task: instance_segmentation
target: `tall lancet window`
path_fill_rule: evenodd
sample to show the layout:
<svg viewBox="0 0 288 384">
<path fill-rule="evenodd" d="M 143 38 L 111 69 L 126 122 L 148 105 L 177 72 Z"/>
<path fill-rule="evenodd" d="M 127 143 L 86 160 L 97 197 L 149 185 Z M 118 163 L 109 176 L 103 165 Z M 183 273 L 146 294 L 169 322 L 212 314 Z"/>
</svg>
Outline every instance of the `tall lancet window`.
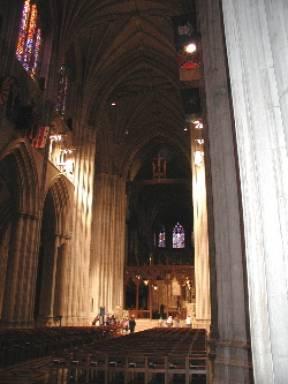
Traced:
<svg viewBox="0 0 288 384">
<path fill-rule="evenodd" d="M 159 233 L 158 238 L 158 247 L 161 248 L 165 248 L 166 246 L 166 234 L 165 229 L 163 226 Z"/>
<path fill-rule="evenodd" d="M 59 72 L 58 83 L 57 95 L 56 112 L 62 117 L 64 117 L 66 108 L 66 104 L 68 88 L 68 78 L 67 69 L 65 65 L 62 65 Z"/>
<path fill-rule="evenodd" d="M 185 248 L 185 232 L 183 226 L 179 223 L 177 223 L 174 228 L 173 231 L 173 240 L 172 244 L 173 248 Z"/>
<path fill-rule="evenodd" d="M 158 154 L 158 156 L 153 159 L 152 164 L 153 178 L 166 178 L 167 164 L 167 163 L 166 159 L 162 157 Z"/>
<path fill-rule="evenodd" d="M 29 0 L 25 0 L 22 12 L 16 50 L 16 56 L 19 61 L 23 66 L 26 71 L 33 77 L 36 76 L 39 69 L 39 65 L 41 44 L 42 39 L 41 36 L 41 30 L 39 26 L 40 22 L 37 6 L 33 1 Z"/>
</svg>

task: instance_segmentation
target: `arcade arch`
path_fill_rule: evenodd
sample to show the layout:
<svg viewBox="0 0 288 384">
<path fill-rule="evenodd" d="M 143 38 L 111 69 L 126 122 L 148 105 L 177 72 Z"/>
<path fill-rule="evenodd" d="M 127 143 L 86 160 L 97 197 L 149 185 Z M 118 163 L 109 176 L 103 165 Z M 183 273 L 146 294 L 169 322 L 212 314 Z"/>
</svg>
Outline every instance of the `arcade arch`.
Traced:
<svg viewBox="0 0 288 384">
<path fill-rule="evenodd" d="M 60 175 L 51 183 L 46 194 L 43 211 L 40 242 L 35 304 L 34 313 L 35 321 L 39 324 L 51 325 L 58 321 L 63 316 L 65 301 L 65 266 L 71 235 L 70 221 L 71 207 L 71 201 L 64 176 Z"/>
<path fill-rule="evenodd" d="M 37 171 L 32 154 L 25 140 L 20 140 L 11 144 L 2 155 L 0 161 L 1 198 L 0 203 L 1 251 L 1 263 L 3 275 L 1 279 L 1 324 L 20 325 L 31 324 L 32 318 L 32 306 L 34 294 L 35 270 L 37 263 L 37 236 L 39 212 L 39 197 L 38 178 Z"/>
</svg>

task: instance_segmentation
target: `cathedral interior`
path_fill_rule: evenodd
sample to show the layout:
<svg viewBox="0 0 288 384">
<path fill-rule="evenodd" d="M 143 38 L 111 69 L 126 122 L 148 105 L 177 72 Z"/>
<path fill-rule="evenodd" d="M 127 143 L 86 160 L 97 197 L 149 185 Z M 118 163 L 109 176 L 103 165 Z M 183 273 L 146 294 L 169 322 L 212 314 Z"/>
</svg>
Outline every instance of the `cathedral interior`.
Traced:
<svg viewBox="0 0 288 384">
<path fill-rule="evenodd" d="M 286 23 L 288 12 L 286 1 L 187 0 L 0 0 L 0 384 L 17 383 L 182 384 L 285 384 L 288 376 L 288 298 L 288 74 L 288 33 Z M 114 338 L 115 327 L 96 323 L 104 317 L 120 323 L 127 318 L 136 320 L 136 334 Z M 81 358 L 71 357 L 73 343 L 81 349 Z M 158 359 L 147 353 L 145 347 L 158 349 Z M 64 345 L 70 352 L 55 358 Z M 170 316 L 174 319 L 173 329 L 168 329 Z M 18 338 L 25 340 L 20 353 Z M 96 349 L 100 357 L 90 360 Z M 187 318 L 191 318 L 192 328 L 187 327 Z"/>
</svg>

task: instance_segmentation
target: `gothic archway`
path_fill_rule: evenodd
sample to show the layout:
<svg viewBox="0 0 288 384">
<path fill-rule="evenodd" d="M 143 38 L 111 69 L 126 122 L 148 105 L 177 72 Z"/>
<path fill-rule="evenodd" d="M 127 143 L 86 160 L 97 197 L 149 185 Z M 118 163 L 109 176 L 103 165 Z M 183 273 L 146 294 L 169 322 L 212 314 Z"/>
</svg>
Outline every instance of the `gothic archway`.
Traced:
<svg viewBox="0 0 288 384">
<path fill-rule="evenodd" d="M 139 317 L 158 318 L 171 312 L 184 319 L 188 311 L 194 310 L 190 304 L 185 301 L 187 297 L 179 286 L 185 285 L 194 292 L 194 271 L 193 267 L 194 253 L 192 238 L 193 224 L 191 168 L 188 153 L 183 152 L 181 148 L 162 137 L 154 137 L 151 141 L 144 144 L 130 163 L 128 189 L 127 235 L 128 241 L 125 274 L 125 280 L 129 283 L 128 277 L 136 282 L 137 288 L 137 296 L 136 305 L 133 309 Z M 183 230 L 186 234 L 186 240 L 181 247 L 176 247 L 173 243 L 173 230 L 180 221 L 183 225 Z M 172 288 L 177 285 L 178 290 Z M 195 302 L 195 294 L 193 294 L 193 298 Z"/>
<path fill-rule="evenodd" d="M 68 244 L 70 239 L 69 222 L 69 208 L 70 200 L 64 177 L 60 175 L 52 184 L 48 190 L 45 199 L 43 211 L 39 252 L 39 256 L 34 314 L 35 319 L 38 324 L 52 325 L 59 320 L 63 312 L 63 306 L 64 294 L 63 290 L 65 277 L 64 265 L 66 260 L 66 253 Z"/>
<path fill-rule="evenodd" d="M 36 169 L 29 145 L 23 140 L 18 140 L 10 145 L 2 155 L 0 159 L 0 182 L 1 186 L 0 197 L 0 222 L 1 264 L 1 273 L 3 273 L 1 280 L 1 298 L 0 296 L 1 322 L 5 325 L 27 325 L 32 323 L 32 306 L 34 289 L 36 261 L 34 257 L 37 246 L 38 215 L 39 201 L 38 178 Z"/>
<path fill-rule="evenodd" d="M 6 271 L 7 271 L 9 253 L 11 241 L 11 230 L 16 217 L 17 207 L 17 195 L 16 197 L 17 190 L 16 177 L 13 179 L 13 172 L 11 172 L 11 167 L 13 170 L 13 159 L 10 155 L 0 162 L 0 275 L 0 311 L 2 316 L 2 308 L 4 296 Z M 6 171 L 10 169 L 10 173 Z"/>
</svg>

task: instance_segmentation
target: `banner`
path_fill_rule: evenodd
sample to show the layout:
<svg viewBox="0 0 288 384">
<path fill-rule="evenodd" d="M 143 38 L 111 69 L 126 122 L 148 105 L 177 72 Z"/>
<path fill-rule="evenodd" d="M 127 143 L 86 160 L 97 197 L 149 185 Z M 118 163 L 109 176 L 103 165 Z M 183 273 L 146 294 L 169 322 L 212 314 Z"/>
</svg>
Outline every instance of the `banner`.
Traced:
<svg viewBox="0 0 288 384">
<path fill-rule="evenodd" d="M 32 140 L 32 146 L 37 149 L 42 149 L 45 147 L 47 140 L 49 136 L 49 126 L 42 126 L 38 128 L 38 130 L 37 134 Z"/>
</svg>

